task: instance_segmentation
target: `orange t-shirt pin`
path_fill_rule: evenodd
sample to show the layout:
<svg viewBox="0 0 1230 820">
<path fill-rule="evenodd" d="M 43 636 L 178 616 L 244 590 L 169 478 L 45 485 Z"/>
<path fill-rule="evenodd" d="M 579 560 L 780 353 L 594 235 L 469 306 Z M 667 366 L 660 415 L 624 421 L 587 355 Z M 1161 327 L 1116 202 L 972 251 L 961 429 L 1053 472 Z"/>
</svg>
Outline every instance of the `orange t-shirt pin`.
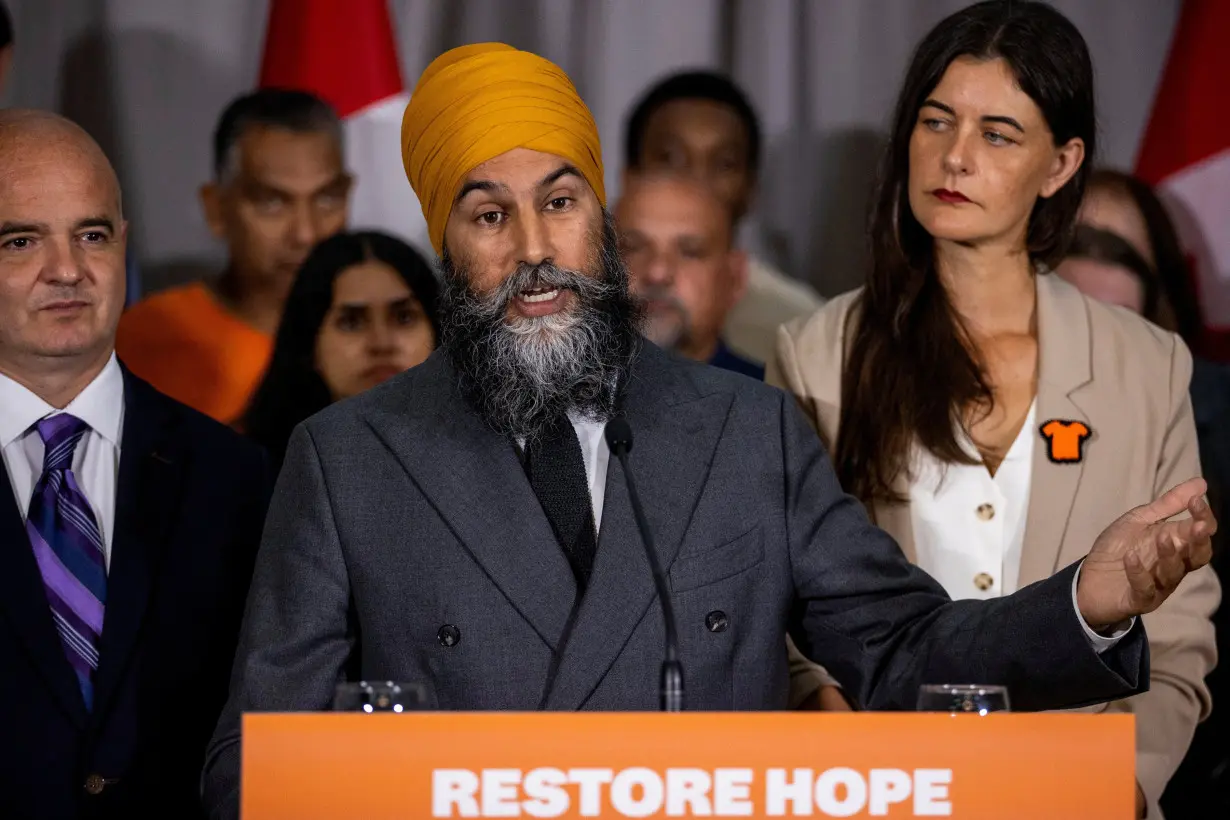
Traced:
<svg viewBox="0 0 1230 820">
<path fill-rule="evenodd" d="M 1053 419 L 1041 426 L 1040 431 L 1048 443 L 1047 456 L 1053 463 L 1078 463 L 1083 457 L 1082 449 L 1084 442 L 1091 436 L 1091 429 L 1082 422 Z"/>
</svg>

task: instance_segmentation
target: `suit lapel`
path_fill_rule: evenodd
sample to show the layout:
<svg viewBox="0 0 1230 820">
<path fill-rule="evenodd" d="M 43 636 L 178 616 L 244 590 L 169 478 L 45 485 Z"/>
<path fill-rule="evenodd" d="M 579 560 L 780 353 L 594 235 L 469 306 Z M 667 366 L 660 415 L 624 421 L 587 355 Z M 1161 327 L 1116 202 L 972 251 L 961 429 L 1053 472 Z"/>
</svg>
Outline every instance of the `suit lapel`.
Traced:
<svg viewBox="0 0 1230 820">
<path fill-rule="evenodd" d="M 1051 576 L 1057 569 L 1064 537 L 1084 468 L 1084 460 L 1058 464 L 1049 458 L 1049 442 L 1040 431 L 1050 420 L 1079 421 L 1093 429 L 1089 416 L 1078 402 L 1080 389 L 1092 381 L 1089 320 L 1084 301 L 1075 290 L 1052 274 L 1038 274 L 1037 279 L 1039 362 L 1035 437 L 1029 500 L 1021 562 L 1019 586 L 1024 586 Z M 1084 451 L 1097 444 L 1092 440 L 1085 444 Z"/>
<path fill-rule="evenodd" d="M 169 541 L 168 527 L 178 509 L 186 458 L 172 436 L 175 418 L 172 406 L 147 385 L 125 371 L 125 410 L 117 487 L 115 519 L 104 626 L 100 641 L 100 658 L 95 680 L 95 707 L 92 713 L 96 722 L 102 719 L 126 672 L 152 594 L 158 566 Z"/>
<path fill-rule="evenodd" d="M 634 442 L 629 461 L 663 569 L 669 567 L 680 549 L 703 488 L 733 397 L 726 392 L 701 396 L 683 370 L 669 366 L 666 354 L 646 344 L 637 361 L 623 411 L 633 431 Z M 607 477 L 603 516 L 593 575 L 564 649 L 546 704 L 547 709 L 572 710 L 581 708 L 613 664 L 636 627 L 654 604 L 655 591 L 650 569 L 630 505 L 623 469 L 612 455 Z"/>
<path fill-rule="evenodd" d="M 0 611 L 7 613 L 12 628 L 29 652 L 34 663 L 44 677 L 49 688 L 71 719 L 81 728 L 86 724 L 87 714 L 79 686 L 53 622 L 41 575 L 9 479 L 7 470 L 0 468 L 0 561 L 4 568 L 0 575 Z"/>
<path fill-rule="evenodd" d="M 534 494 L 512 443 L 488 428 L 454 388 L 455 374 L 439 351 L 426 362 L 403 376 L 396 389 L 385 394 L 391 399 L 364 419 L 481 567 L 550 648 L 557 650 L 576 597 L 576 584 L 569 565 Z"/>
</svg>

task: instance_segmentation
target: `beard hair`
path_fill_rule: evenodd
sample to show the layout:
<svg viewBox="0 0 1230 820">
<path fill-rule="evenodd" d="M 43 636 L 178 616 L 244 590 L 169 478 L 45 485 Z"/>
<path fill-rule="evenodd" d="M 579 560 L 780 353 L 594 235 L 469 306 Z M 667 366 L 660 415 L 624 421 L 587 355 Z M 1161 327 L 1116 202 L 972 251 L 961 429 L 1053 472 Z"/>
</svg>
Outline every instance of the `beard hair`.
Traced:
<svg viewBox="0 0 1230 820">
<path fill-rule="evenodd" d="M 487 294 L 471 290 L 468 266 L 451 258 L 446 247 L 441 259 L 443 280 L 438 313 L 443 351 L 458 373 L 462 395 L 494 431 L 529 444 L 568 411 L 593 421 L 605 422 L 615 414 L 618 391 L 623 388 L 639 345 L 640 308 L 629 292 L 629 277 L 620 255 L 613 220 L 604 212 L 602 235 L 591 233 L 590 271 L 582 272 L 561 268 L 548 261 L 535 265 L 522 265 Z M 508 305 L 520 292 L 533 288 L 556 287 L 573 291 L 573 306 L 549 316 L 509 318 Z"/>
</svg>

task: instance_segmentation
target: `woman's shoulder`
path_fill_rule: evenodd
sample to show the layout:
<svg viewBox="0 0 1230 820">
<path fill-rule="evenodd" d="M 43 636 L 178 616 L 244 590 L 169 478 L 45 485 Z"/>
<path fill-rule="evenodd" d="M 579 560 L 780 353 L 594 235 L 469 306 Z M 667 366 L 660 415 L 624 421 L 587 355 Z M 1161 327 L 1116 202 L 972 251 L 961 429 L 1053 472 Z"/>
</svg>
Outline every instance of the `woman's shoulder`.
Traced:
<svg viewBox="0 0 1230 820">
<path fill-rule="evenodd" d="M 844 336 L 848 316 L 856 307 L 863 288 L 858 288 L 835 296 L 810 315 L 797 318 L 783 325 L 779 334 L 779 348 L 784 342 L 797 350 L 805 350 L 812 355 L 839 355 L 844 342 Z"/>
<path fill-rule="evenodd" d="M 798 396 L 836 406 L 840 399 L 841 374 L 845 353 L 845 332 L 848 318 L 857 305 L 861 288 L 838 295 L 808 316 L 798 318 L 782 326 L 779 331 L 775 366 L 770 367 L 770 382 L 786 387 Z"/>
<path fill-rule="evenodd" d="M 1120 366 L 1152 374 L 1169 371 L 1181 364 L 1190 375 L 1191 355 L 1185 343 L 1176 333 L 1162 328 L 1130 309 L 1106 303 L 1084 294 L 1068 283 L 1062 281 L 1062 286 L 1069 291 L 1069 298 L 1082 300 L 1088 318 L 1094 362 L 1113 360 Z"/>
</svg>

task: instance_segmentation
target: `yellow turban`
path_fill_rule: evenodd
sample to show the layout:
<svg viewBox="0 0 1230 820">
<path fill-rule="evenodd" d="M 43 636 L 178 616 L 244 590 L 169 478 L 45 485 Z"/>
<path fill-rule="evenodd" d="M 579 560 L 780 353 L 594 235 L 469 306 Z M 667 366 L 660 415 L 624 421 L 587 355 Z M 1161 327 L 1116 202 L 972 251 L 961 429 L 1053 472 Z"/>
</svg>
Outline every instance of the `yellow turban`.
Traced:
<svg viewBox="0 0 1230 820">
<path fill-rule="evenodd" d="M 403 116 L 401 132 L 402 156 L 406 174 L 421 204 L 428 227 L 430 240 L 437 253 L 442 253 L 445 227 L 456 195 L 466 175 L 478 165 L 518 147 L 557 155 L 576 166 L 606 207 L 600 144 L 594 119 L 564 71 L 543 57 L 499 43 L 483 43 L 454 48 L 434 60 L 422 74 Z"/>
</svg>

